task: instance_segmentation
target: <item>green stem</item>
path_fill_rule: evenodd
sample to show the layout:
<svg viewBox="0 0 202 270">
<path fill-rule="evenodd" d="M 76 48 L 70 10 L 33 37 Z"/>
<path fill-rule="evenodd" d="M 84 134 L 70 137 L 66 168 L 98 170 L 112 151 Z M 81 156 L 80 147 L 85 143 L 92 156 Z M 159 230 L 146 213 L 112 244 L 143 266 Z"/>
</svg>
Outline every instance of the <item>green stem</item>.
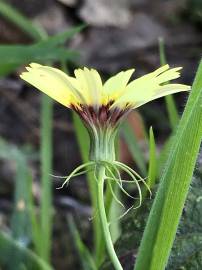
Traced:
<svg viewBox="0 0 202 270">
<path fill-rule="evenodd" d="M 79 149 L 80 149 L 83 162 L 85 163 L 89 161 L 88 154 L 89 156 L 89 136 L 86 129 L 81 121 L 79 117 L 76 113 L 73 113 L 73 117 L 74 125 L 78 142 L 79 144 Z M 98 266 L 102 263 L 105 251 L 102 239 L 104 239 L 103 238 L 99 223 L 99 219 L 96 214 L 92 221 L 94 239 L 94 243 L 95 257 L 96 265 Z M 87 179 L 91 198 L 92 208 L 96 210 L 97 204 L 97 191 L 94 178 L 93 173 L 89 172 L 87 172 Z M 82 142 L 85 141 L 85 144 Z"/>
<path fill-rule="evenodd" d="M 115 252 L 111 237 L 110 233 L 107 219 L 105 210 L 104 199 L 104 189 L 105 171 L 105 167 L 101 165 L 100 165 L 98 169 L 97 189 L 97 195 L 98 211 L 102 229 L 104 237 L 107 250 L 112 263 L 113 264 L 115 269 L 118 270 L 123 270 L 122 266 L 121 265 Z"/>
</svg>

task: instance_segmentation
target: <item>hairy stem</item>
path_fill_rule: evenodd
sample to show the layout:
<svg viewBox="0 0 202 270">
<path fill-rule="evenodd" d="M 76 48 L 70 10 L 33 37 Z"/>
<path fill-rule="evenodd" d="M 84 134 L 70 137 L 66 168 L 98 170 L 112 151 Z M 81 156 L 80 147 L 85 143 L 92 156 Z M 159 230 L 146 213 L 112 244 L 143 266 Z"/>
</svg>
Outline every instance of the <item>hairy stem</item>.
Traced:
<svg viewBox="0 0 202 270">
<path fill-rule="evenodd" d="M 98 169 L 97 188 L 97 197 L 98 211 L 101 225 L 107 250 L 112 263 L 114 267 L 114 269 L 119 270 L 123 270 L 122 266 L 121 265 L 115 252 L 111 237 L 109 229 L 109 227 L 106 215 L 104 201 L 104 188 L 105 172 L 105 168 L 103 165 L 99 165 Z"/>
</svg>

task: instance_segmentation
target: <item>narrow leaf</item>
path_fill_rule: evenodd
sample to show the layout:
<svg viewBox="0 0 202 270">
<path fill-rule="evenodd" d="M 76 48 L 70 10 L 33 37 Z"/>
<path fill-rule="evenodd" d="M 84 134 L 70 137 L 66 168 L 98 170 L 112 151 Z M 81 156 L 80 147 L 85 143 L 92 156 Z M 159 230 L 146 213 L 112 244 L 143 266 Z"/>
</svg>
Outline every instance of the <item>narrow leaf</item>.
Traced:
<svg viewBox="0 0 202 270">
<path fill-rule="evenodd" d="M 154 135 L 152 127 L 151 127 L 149 131 L 149 162 L 148 179 L 147 184 L 151 190 L 153 186 L 154 186 L 157 175 L 157 162 L 156 151 L 156 147 Z"/>
<path fill-rule="evenodd" d="M 45 35 L 43 30 L 38 26 L 34 26 L 34 24 L 28 19 L 19 12 L 14 8 L 1 0 L 0 3 L 0 14 L 7 19 L 12 22 L 25 32 L 26 34 L 35 40 L 41 40 L 41 38 Z"/>
<path fill-rule="evenodd" d="M 147 175 L 147 173 L 145 159 L 140 148 L 139 144 L 133 131 L 129 125 L 130 124 L 126 121 L 125 121 L 122 126 L 121 130 L 125 140 L 128 146 L 130 152 L 135 162 L 143 175 Z"/>
<path fill-rule="evenodd" d="M 6 234 L 2 232 L 0 232 L 0 251 L 1 249 L 0 256 L 0 263 L 1 269 L 18 270 L 22 269 L 35 270 L 51 270 L 52 268 L 42 260 L 42 259 L 26 248 L 21 246 L 15 241 Z M 15 253 L 15 256 L 19 258 L 19 263 L 18 265 L 14 264 L 13 263 L 12 268 L 8 268 L 10 264 L 10 260 L 11 262 L 14 255 Z"/>
<path fill-rule="evenodd" d="M 41 116 L 41 149 L 40 147 L 41 155 L 41 181 L 42 185 L 41 204 L 41 214 L 40 212 L 41 220 L 41 242 L 44 244 L 40 246 L 40 251 L 38 251 L 42 258 L 48 262 L 50 261 L 51 250 L 52 228 L 53 224 L 52 203 L 52 183 L 50 175 L 52 172 L 52 158 L 53 154 L 52 143 L 52 130 L 53 108 L 53 102 L 48 96 L 42 95 L 42 102 L 41 109 L 42 107 Z"/>
<path fill-rule="evenodd" d="M 72 58 L 72 57 L 76 56 L 76 52 L 70 51 L 64 48 L 53 48 L 41 45 L 40 46 L 35 44 L 36 45 L 1 45 L 0 47 L 0 51 L 1 65 L 4 64 L 19 64 L 19 65 L 33 61 L 41 61 L 56 60 Z"/>
<path fill-rule="evenodd" d="M 177 229 L 191 181 L 202 137 L 202 62 L 201 60 L 191 93 L 181 120 L 178 127 L 175 138 L 172 143 L 172 147 L 162 176 L 156 197 L 151 210 L 141 243 L 136 263 L 135 270 L 139 270 L 146 269 L 150 270 L 159 269 L 165 269 Z"/>
<path fill-rule="evenodd" d="M 79 26 L 73 27 L 67 30 L 53 36 L 51 36 L 42 41 L 35 45 L 36 46 L 56 47 L 63 44 L 70 39 L 76 34 L 80 32 L 84 29 L 85 25 L 81 25 Z"/>
<path fill-rule="evenodd" d="M 78 252 L 82 266 L 82 269 L 85 270 L 97 270 L 97 268 L 93 259 L 90 253 L 90 252 L 86 246 L 83 242 L 80 236 L 75 223 L 72 216 L 69 216 L 68 218 L 68 222 L 69 228 L 73 237 L 74 243 Z"/>
<path fill-rule="evenodd" d="M 173 130 L 174 130 L 179 121 L 179 117 L 176 105 L 174 99 L 172 95 L 167 95 L 169 96 L 165 96 L 166 107 L 167 109 L 169 120 L 171 126 Z M 159 38 L 159 50 L 160 60 L 160 64 L 163 65 L 167 64 L 165 52 L 165 48 L 164 41 L 162 38 Z"/>
</svg>

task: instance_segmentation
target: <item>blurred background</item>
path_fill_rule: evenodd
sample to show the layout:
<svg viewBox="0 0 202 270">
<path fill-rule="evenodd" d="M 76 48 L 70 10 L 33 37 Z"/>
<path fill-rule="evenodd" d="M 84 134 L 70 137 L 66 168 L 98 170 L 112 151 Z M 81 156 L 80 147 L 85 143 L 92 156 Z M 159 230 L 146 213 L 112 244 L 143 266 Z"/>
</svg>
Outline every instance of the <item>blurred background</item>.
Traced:
<svg viewBox="0 0 202 270">
<path fill-rule="evenodd" d="M 72 234 L 66 217 L 73 216 L 85 244 L 92 250 L 92 214 L 90 198 L 87 182 L 84 176 L 77 177 L 67 188 L 60 190 L 55 189 L 61 184 L 63 180 L 52 178 L 49 174 L 62 175 L 67 175 L 85 159 L 81 145 L 88 146 L 83 136 L 78 144 L 79 125 L 77 120 L 73 119 L 71 112 L 59 104 L 54 104 L 53 112 L 49 100 L 41 101 L 40 93 L 19 79 L 19 74 L 31 60 L 38 62 L 50 61 L 56 63 L 57 67 L 63 66 L 70 73 L 77 67 L 84 66 L 97 68 L 105 79 L 121 70 L 132 68 L 136 69 L 134 77 L 150 72 L 160 66 L 159 49 L 159 37 L 164 38 L 166 59 L 171 66 L 183 66 L 182 77 L 177 81 L 186 84 L 191 84 L 201 55 L 202 37 L 202 0 L 153 0 L 53 0 L 7 0 L 6 3 L 21 13 L 34 25 L 50 36 L 57 35 L 74 27 L 85 24 L 84 28 L 77 31 L 67 40 L 62 41 L 63 47 L 75 53 L 75 57 L 65 58 L 58 50 L 58 57 L 44 49 L 39 53 L 43 56 L 38 58 L 37 52 L 30 56 L 28 51 L 24 50 L 27 54 L 22 62 L 13 60 L 21 55 L 24 47 L 18 50 L 14 45 L 32 46 L 36 41 L 26 28 L 26 23 L 22 22 L 21 28 L 16 14 L 10 13 L 0 4 L 0 146 L 0 230 L 8 233 L 24 247 L 33 247 L 33 242 L 31 228 L 34 222 L 26 209 L 27 205 L 34 205 L 35 217 L 41 216 L 42 224 L 52 223 L 53 238 L 51 246 L 51 263 L 55 269 L 82 269 L 72 241 Z M 145 174 L 149 155 L 145 135 L 151 125 L 153 127 L 158 152 L 162 147 L 172 130 L 164 98 L 147 105 L 128 116 L 128 122 L 130 126 L 130 132 L 126 134 L 120 133 L 119 145 L 120 159 Z M 177 111 L 181 114 L 185 105 L 187 95 L 179 94 L 174 97 Z M 1 269 L 14 269 L 5 258 L 9 256 L 5 254 L 0 256 L 3 265 Z M 144 160 L 138 160 L 133 151 L 137 144 Z M 38 211 L 53 217 L 44 221 L 42 215 Z M 47 200 L 40 209 L 42 195 Z M 130 144 L 133 136 L 137 142 L 135 146 Z M 43 269 L 35 267 L 21 269 Z M 47 102 L 47 106 L 42 107 L 43 102 Z M 53 122 L 49 118 L 53 114 Z M 47 181 L 51 183 L 47 188 Z M 46 254 L 40 256 L 46 258 Z M 17 261 L 18 256 L 14 256 Z"/>
</svg>

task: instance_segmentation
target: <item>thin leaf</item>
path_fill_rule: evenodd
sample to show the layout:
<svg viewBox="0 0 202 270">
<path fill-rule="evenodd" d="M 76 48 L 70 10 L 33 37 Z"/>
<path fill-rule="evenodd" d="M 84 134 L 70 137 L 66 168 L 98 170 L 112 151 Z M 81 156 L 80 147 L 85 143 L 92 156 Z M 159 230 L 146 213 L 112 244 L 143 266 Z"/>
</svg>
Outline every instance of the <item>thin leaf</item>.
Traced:
<svg viewBox="0 0 202 270">
<path fill-rule="evenodd" d="M 148 178 L 147 185 L 148 185 L 150 189 L 152 189 L 155 183 L 155 182 L 157 175 L 157 162 L 156 151 L 156 147 L 154 135 L 152 127 L 150 127 L 149 134 L 149 163 Z"/>
<path fill-rule="evenodd" d="M 31 239 L 30 221 L 29 214 L 28 203 L 30 202 L 32 195 L 32 179 L 30 179 L 30 173 L 27 162 L 26 158 L 23 152 L 15 146 L 6 142 L 6 141 L 0 138 L 0 158 L 3 159 L 9 160 L 15 163 L 16 167 L 15 187 L 14 198 L 14 207 L 12 215 L 11 223 L 11 227 L 12 235 L 15 240 L 20 242 L 21 244 L 25 246 L 29 244 Z"/>
<path fill-rule="evenodd" d="M 82 269 L 85 270 L 95 270 L 99 269 L 97 268 L 93 259 L 87 247 L 83 242 L 80 236 L 75 223 L 72 216 L 69 216 L 68 218 L 68 222 L 69 228 L 73 237 L 74 243 L 78 252 L 82 266 Z"/>
<path fill-rule="evenodd" d="M 19 12 L 14 8 L 9 5 L 3 1 L 1 0 L 0 5 L 0 14 L 7 19 L 16 25 L 21 29 L 29 36 L 35 40 L 41 40 L 44 36 L 45 34 L 43 30 L 38 26 L 34 26 L 34 24 L 28 19 Z"/>
<path fill-rule="evenodd" d="M 179 122 L 179 117 L 176 105 L 174 99 L 172 95 L 167 95 L 169 96 L 165 96 L 166 107 L 167 109 L 169 120 L 171 126 L 173 130 L 174 130 L 176 126 Z M 165 53 L 165 47 L 163 38 L 159 38 L 159 50 L 160 60 L 160 64 L 163 65 L 167 64 Z"/>
<path fill-rule="evenodd" d="M 39 62 L 56 61 L 60 61 L 61 59 L 66 60 L 73 60 L 78 55 L 76 52 L 68 50 L 64 48 L 50 48 L 46 46 L 24 45 L 4 45 L 0 46 L 0 60 L 1 58 L 0 67 L 0 76 L 4 76 L 8 74 L 14 70 L 19 66 L 21 65 L 28 64 L 31 62 Z"/>
<path fill-rule="evenodd" d="M 188 192 L 194 169 L 202 137 L 202 82 L 202 62 L 201 60 L 191 93 L 181 120 L 179 124 L 165 168 L 160 183 L 148 220 L 141 243 L 136 263 L 135 270 L 139 270 L 146 269 L 150 270 L 157 269 L 164 269 L 167 263 L 168 259 L 175 236 L 186 198 Z"/>
<path fill-rule="evenodd" d="M 134 133 L 129 125 L 130 124 L 126 121 L 125 121 L 122 126 L 121 131 L 128 146 L 130 152 L 139 169 L 141 170 L 141 172 L 144 176 L 147 175 L 146 165 L 144 156 L 143 155 L 138 142 Z"/>
<path fill-rule="evenodd" d="M 20 245 L 6 234 L 2 232 L 0 232 L 0 251 L 1 249 L 0 256 L 0 265 L 1 269 L 14 270 L 20 270 L 24 269 L 31 270 L 51 270 L 52 268 L 42 260 L 42 259 L 26 248 Z M 18 265 L 14 264 L 10 267 L 10 260 L 11 262 L 14 256 L 19 259 L 18 260 Z"/>
<path fill-rule="evenodd" d="M 32 192 L 32 183 L 33 179 L 27 163 L 27 158 L 23 152 L 15 146 L 6 142 L 6 141 L 0 138 L 0 158 L 10 160 L 16 162 L 17 167 L 16 165 L 15 195 L 14 210 L 12 215 L 11 224 L 11 230 L 13 238 L 19 243 L 23 246 L 28 246 L 32 238 L 36 250 L 40 250 L 41 242 L 41 235 L 39 229 L 40 229 L 36 219 L 35 210 Z M 14 257 L 11 263 L 17 263 Z"/>
<path fill-rule="evenodd" d="M 63 44 L 70 39 L 75 35 L 80 32 L 85 28 L 85 25 L 81 25 L 79 26 L 73 27 L 67 30 L 53 36 L 51 36 L 42 41 L 35 45 L 36 46 L 46 46 L 50 48 L 51 47 L 56 47 Z"/>
<path fill-rule="evenodd" d="M 48 262 L 50 261 L 51 247 L 52 230 L 53 222 L 52 217 L 53 219 L 52 210 L 53 212 L 52 205 L 52 183 L 50 174 L 52 173 L 52 157 L 53 153 L 52 144 L 52 136 L 53 102 L 50 98 L 44 95 L 42 98 L 41 125 L 41 172 L 42 193 L 41 196 L 41 211 L 40 215 L 41 219 L 41 242 L 44 244 L 40 246 L 40 251 L 38 251 L 42 258 Z"/>
</svg>

